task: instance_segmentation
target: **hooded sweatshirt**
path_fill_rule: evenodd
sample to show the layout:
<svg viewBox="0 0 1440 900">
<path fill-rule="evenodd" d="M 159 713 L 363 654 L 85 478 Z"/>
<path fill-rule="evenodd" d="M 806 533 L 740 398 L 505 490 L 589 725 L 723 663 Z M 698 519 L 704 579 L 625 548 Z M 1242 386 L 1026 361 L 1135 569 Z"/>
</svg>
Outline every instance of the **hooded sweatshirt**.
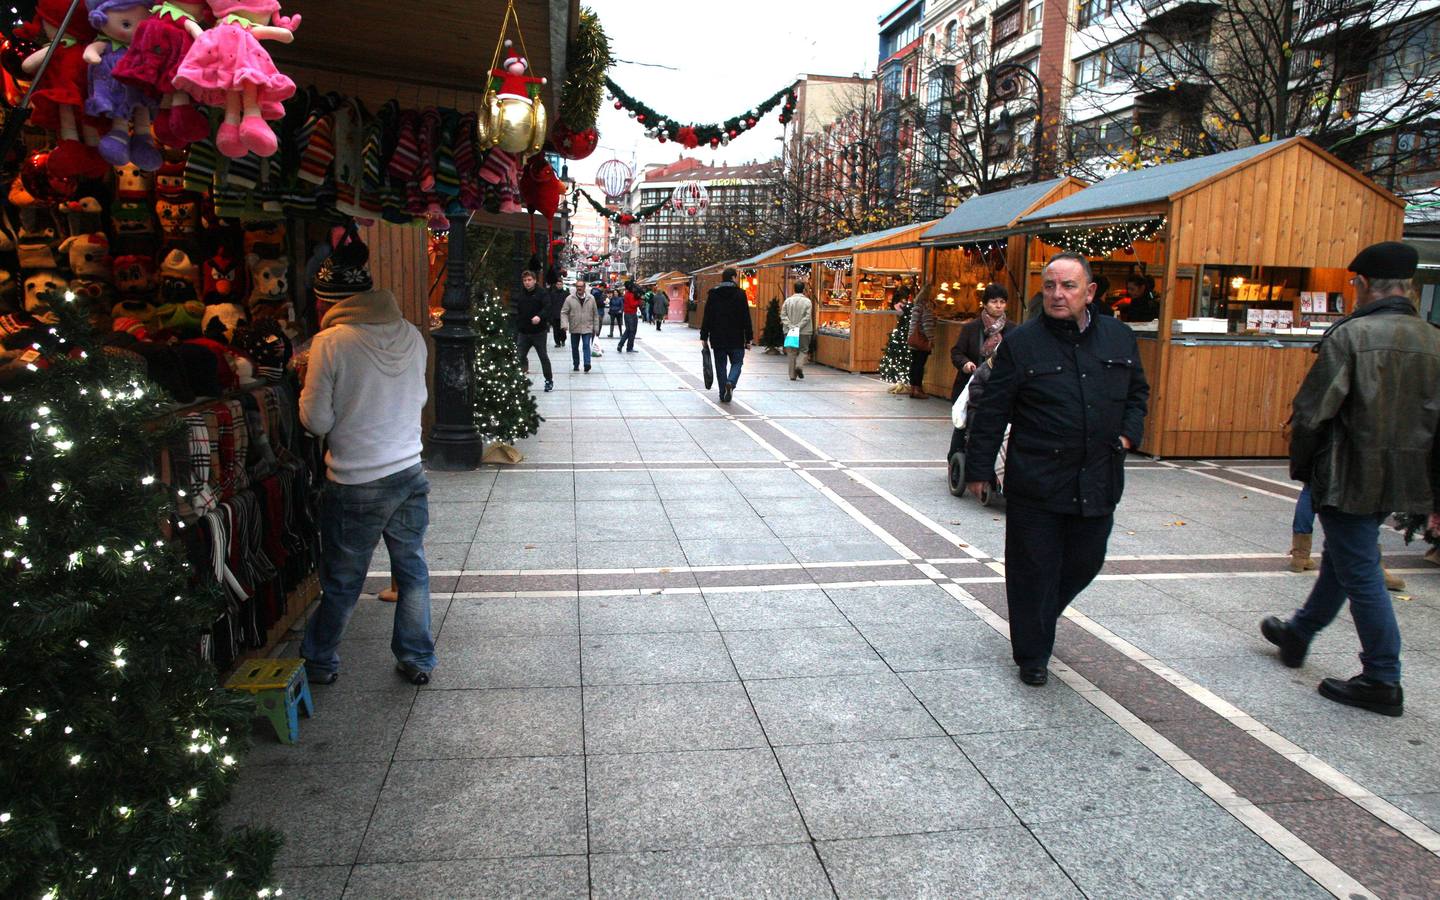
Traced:
<svg viewBox="0 0 1440 900">
<path fill-rule="evenodd" d="M 326 459 L 329 479 L 342 484 L 365 484 L 409 468 L 421 462 L 421 414 L 427 399 L 426 375 L 427 347 L 418 330 L 402 318 L 392 293 L 378 290 L 344 299 L 329 311 L 322 322 L 323 330 L 313 339 L 306 379 L 300 400 L 300 419 L 308 432 L 329 438 Z"/>
</svg>

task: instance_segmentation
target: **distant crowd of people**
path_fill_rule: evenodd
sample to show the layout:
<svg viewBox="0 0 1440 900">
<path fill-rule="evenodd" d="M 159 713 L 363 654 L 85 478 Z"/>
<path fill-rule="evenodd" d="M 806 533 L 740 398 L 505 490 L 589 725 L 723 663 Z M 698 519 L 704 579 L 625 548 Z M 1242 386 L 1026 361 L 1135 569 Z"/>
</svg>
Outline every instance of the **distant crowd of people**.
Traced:
<svg viewBox="0 0 1440 900">
<path fill-rule="evenodd" d="M 595 344 L 609 315 L 609 337 L 613 339 L 620 330 L 617 352 L 636 352 L 634 345 L 639 322 L 652 323 L 659 332 L 669 311 L 669 298 L 664 292 L 643 289 L 632 280 L 616 287 L 607 287 L 600 283 L 589 285 L 582 279 L 575 280 L 567 291 L 559 274 L 551 274 L 542 288 L 537 273 L 526 270 L 521 277 L 522 290 L 514 294 L 512 301 L 515 317 L 517 351 L 527 372 L 530 352 L 534 350 L 540 362 L 547 392 L 554 390 L 553 372 L 544 335 L 552 335 L 555 348 L 564 348 L 568 336 L 572 360 L 572 371 L 592 371 L 592 358 L 604 355 Z"/>
</svg>

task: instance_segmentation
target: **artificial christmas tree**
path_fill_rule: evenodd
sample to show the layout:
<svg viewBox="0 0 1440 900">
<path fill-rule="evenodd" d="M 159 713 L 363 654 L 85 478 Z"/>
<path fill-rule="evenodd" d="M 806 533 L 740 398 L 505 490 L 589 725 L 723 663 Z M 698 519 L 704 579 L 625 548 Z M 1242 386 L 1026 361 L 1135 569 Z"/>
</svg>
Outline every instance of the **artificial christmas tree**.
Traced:
<svg viewBox="0 0 1440 900">
<path fill-rule="evenodd" d="M 542 421 L 530 382 L 522 370 L 508 316 L 493 294 L 477 281 L 472 281 L 473 330 L 476 334 L 474 409 L 476 429 L 486 438 L 487 444 L 510 445 L 515 441 L 536 433 Z M 519 462 L 520 455 L 510 447 L 510 461 Z"/>
<path fill-rule="evenodd" d="M 264 897 L 274 893 L 267 880 L 279 839 L 273 832 L 248 829 L 226 833 L 218 819 L 250 730 L 254 701 L 222 690 L 214 666 L 200 656 L 202 637 L 226 606 L 208 578 L 197 578 L 176 543 L 183 527 L 155 471 L 167 430 L 156 426 L 167 408 L 160 391 L 145 379 L 143 366 L 97 346 L 83 300 L 47 297 L 52 326 L 38 337 L 34 355 L 0 390 L 0 647 L 0 896 L 40 898 Z"/>
<path fill-rule="evenodd" d="M 879 374 L 883 381 L 895 385 L 889 393 L 902 393 L 909 388 L 909 372 L 912 359 L 912 351 L 908 343 L 911 317 L 911 308 L 907 306 L 900 316 L 896 326 L 890 335 L 879 365 Z"/>
<path fill-rule="evenodd" d="M 772 298 L 767 309 L 765 323 L 760 342 L 766 349 L 767 354 L 777 354 L 783 346 L 785 335 L 780 313 L 780 301 Z"/>
</svg>

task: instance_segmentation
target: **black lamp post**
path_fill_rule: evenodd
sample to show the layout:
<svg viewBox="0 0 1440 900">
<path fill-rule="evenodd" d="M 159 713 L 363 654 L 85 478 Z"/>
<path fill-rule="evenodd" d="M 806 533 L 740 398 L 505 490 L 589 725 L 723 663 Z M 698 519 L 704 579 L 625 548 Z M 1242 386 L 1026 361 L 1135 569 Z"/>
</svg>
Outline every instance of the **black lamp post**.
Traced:
<svg viewBox="0 0 1440 900">
<path fill-rule="evenodd" d="M 429 439 L 430 463 L 434 468 L 444 470 L 472 470 L 478 467 L 482 458 L 483 440 L 475 427 L 473 410 L 475 345 L 476 336 L 472 327 L 466 253 L 466 218 L 450 218 L 446 289 L 442 297 L 442 327 L 432 333 L 436 348 L 434 387 L 435 393 L 435 422 Z"/>
<path fill-rule="evenodd" d="M 1041 174 L 1041 158 L 1043 150 L 1043 134 L 1039 118 L 1043 115 L 1044 103 L 1044 87 L 1037 75 L 1024 65 L 1014 62 L 1004 62 L 992 67 L 987 74 L 986 117 L 986 134 L 982 144 L 983 171 L 988 175 L 990 171 L 990 142 L 997 138 L 1007 144 L 1015 132 L 1014 121 L 1008 109 L 1002 109 L 997 121 L 993 126 L 989 122 L 990 110 L 995 101 L 1008 101 L 1018 97 L 1025 81 L 1033 85 L 1035 93 L 1035 115 L 1037 120 L 1032 137 L 1032 181 L 1039 181 Z M 987 178 L 987 182 L 994 182 L 992 178 Z"/>
</svg>

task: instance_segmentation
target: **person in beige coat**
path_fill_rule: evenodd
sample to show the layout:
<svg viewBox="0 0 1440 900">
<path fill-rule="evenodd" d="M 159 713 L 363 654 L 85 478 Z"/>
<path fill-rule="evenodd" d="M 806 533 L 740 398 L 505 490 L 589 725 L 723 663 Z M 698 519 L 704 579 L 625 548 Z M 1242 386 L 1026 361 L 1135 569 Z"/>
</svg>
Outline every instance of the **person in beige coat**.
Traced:
<svg viewBox="0 0 1440 900">
<path fill-rule="evenodd" d="M 598 305 L 583 282 L 577 282 L 575 289 L 566 299 L 561 310 L 561 326 L 569 335 L 572 360 L 572 371 L 578 371 L 581 365 L 583 348 L 584 372 L 591 372 L 591 348 L 593 337 L 598 332 L 601 320 Z"/>
<path fill-rule="evenodd" d="M 803 362 L 814 335 L 814 322 L 813 303 L 805 293 L 805 282 L 795 282 L 794 293 L 783 302 L 780 311 L 782 327 L 787 335 L 793 330 L 799 329 L 799 348 L 786 347 L 785 352 L 788 359 L 788 371 L 790 380 L 804 379 Z"/>
</svg>

